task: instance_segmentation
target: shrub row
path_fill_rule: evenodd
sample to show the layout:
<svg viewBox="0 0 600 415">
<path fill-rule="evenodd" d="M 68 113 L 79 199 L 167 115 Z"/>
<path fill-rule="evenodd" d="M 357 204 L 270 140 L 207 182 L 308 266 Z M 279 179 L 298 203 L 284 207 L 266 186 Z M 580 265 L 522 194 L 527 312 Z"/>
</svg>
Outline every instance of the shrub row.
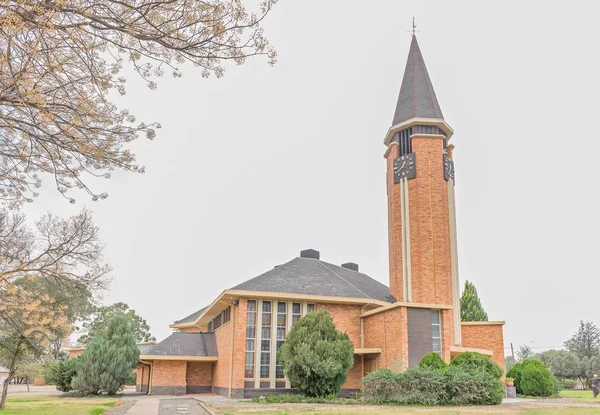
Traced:
<svg viewBox="0 0 600 415">
<path fill-rule="evenodd" d="M 363 380 L 363 394 L 365 399 L 379 403 L 392 402 L 402 404 L 437 406 L 438 405 L 491 405 L 501 403 L 504 393 L 504 387 L 500 379 L 503 373 L 502 369 L 490 359 L 477 353 L 465 353 L 452 360 L 449 366 L 436 354 L 425 355 L 418 368 L 414 368 L 402 373 L 395 373 L 386 369 L 375 371 L 366 376 Z"/>
</svg>

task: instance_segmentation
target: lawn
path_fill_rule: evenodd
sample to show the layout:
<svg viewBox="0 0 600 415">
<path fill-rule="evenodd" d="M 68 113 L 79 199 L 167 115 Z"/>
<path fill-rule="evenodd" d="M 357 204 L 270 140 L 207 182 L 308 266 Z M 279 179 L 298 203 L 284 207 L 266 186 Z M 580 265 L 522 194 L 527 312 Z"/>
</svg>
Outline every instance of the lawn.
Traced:
<svg viewBox="0 0 600 415">
<path fill-rule="evenodd" d="M 560 396 L 566 398 L 570 401 L 581 403 L 596 403 L 600 405 L 600 396 L 594 399 L 593 394 L 591 390 L 564 390 L 560 392 Z"/>
<path fill-rule="evenodd" d="M 242 404 L 211 405 L 217 414 L 226 415 L 326 415 L 330 414 L 343 415 L 402 415 L 406 414 L 423 415 L 469 415 L 482 414 L 505 415 L 600 415 L 600 408 L 571 407 L 554 405 L 526 404 L 518 406 L 484 406 L 462 407 L 440 407 L 436 408 L 407 406 L 370 406 L 348 405 L 306 404 Z"/>
<path fill-rule="evenodd" d="M 10 395 L 7 399 L 6 409 L 0 411 L 0 415 L 100 415 L 105 413 L 108 409 L 116 404 L 115 400 L 97 399 L 64 398 L 54 397 L 39 397 L 23 398 L 19 397 L 11 398 Z"/>
</svg>

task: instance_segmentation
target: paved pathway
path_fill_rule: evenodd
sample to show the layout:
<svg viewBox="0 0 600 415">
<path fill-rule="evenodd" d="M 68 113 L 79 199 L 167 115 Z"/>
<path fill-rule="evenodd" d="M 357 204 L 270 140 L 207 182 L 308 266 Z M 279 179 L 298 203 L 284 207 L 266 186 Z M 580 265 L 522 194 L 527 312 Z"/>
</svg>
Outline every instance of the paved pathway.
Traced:
<svg viewBox="0 0 600 415">
<path fill-rule="evenodd" d="M 159 406 L 160 400 L 156 398 L 151 398 L 147 399 L 138 400 L 133 407 L 132 407 L 125 413 L 128 415 L 158 415 Z"/>
</svg>

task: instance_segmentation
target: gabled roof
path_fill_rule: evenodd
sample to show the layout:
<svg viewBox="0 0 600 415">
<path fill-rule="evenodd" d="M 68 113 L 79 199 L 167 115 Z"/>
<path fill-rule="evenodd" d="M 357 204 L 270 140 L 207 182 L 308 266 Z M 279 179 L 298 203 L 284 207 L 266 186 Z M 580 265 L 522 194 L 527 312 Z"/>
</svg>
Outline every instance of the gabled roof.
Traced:
<svg viewBox="0 0 600 415">
<path fill-rule="evenodd" d="M 238 290 L 264 292 L 272 292 L 321 296 L 373 299 L 386 302 L 392 302 L 396 301 L 390 295 L 389 288 L 365 274 L 313 258 L 297 257 L 290 261 L 236 286 L 231 290 Z"/>
<path fill-rule="evenodd" d="M 416 36 L 413 35 L 404 75 L 392 125 L 395 125 L 406 121 L 412 118 L 430 118 L 443 119 L 443 115 L 431 82 Z"/>
<path fill-rule="evenodd" d="M 148 350 L 141 354 L 147 358 L 150 356 L 180 356 L 194 356 L 198 357 L 211 356 L 218 356 L 216 341 L 214 333 L 197 333 L 175 332 L 168 337 Z"/>
<path fill-rule="evenodd" d="M 173 324 L 188 323 L 193 322 L 209 307 L 207 306 L 197 311 L 182 319 L 175 321 L 175 323 Z"/>
<path fill-rule="evenodd" d="M 3 367 L 0 366 L 0 373 L 6 372 L 7 374 L 9 371 L 7 368 Z"/>
</svg>

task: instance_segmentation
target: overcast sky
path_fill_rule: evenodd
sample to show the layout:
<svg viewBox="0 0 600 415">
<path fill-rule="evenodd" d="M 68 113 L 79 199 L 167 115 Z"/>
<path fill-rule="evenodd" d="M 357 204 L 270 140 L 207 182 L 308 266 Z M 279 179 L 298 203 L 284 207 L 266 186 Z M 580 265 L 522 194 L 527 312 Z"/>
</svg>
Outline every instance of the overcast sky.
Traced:
<svg viewBox="0 0 600 415">
<path fill-rule="evenodd" d="M 75 207 L 57 195 L 47 177 L 41 196 L 25 210 L 32 219 L 49 210 L 67 216 L 86 206 L 91 208 L 106 245 L 106 257 L 114 269 L 114 283 L 104 302 L 125 301 L 150 323 L 153 333 L 160 341 L 170 333 L 169 324 L 203 307 L 225 290 L 293 258 L 304 248 L 318 249 L 323 260 L 334 263 L 357 262 L 363 272 L 388 285 L 387 209 L 383 136 L 390 127 L 410 44 L 411 18 L 416 15 L 419 43 L 446 121 L 454 130 L 460 279 L 473 281 L 491 320 L 505 320 L 505 346 L 527 344 L 537 351 L 560 345 L 575 331 L 581 318 L 600 324 L 600 274 L 598 270 L 600 223 L 598 188 L 600 143 L 598 119 L 600 90 L 598 5 L 594 2 L 458 2 L 281 0 L 266 22 L 266 33 L 278 51 L 280 61 L 272 68 L 261 57 L 228 69 L 224 79 L 203 79 L 196 68 L 183 66 L 183 79 L 161 79 L 158 90 L 149 91 L 141 80 L 129 75 L 128 95 L 117 102 L 145 122 L 158 121 L 163 125 L 155 142 L 142 139 L 133 146 L 147 173 L 140 175 L 117 172 L 110 181 L 102 181 L 95 190 L 109 192 L 109 199 L 94 203 L 78 192 Z"/>
</svg>

